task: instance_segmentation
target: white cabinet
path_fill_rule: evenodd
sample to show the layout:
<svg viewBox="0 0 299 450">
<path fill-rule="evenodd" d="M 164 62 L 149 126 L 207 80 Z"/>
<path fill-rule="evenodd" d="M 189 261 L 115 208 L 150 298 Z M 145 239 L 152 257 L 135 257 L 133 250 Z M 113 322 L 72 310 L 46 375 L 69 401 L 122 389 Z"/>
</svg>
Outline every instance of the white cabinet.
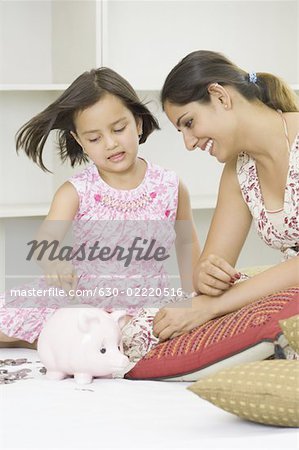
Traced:
<svg viewBox="0 0 299 450">
<path fill-rule="evenodd" d="M 193 206 L 197 208 L 214 207 L 220 174 L 223 167 L 207 154 L 185 152 L 181 137 L 168 122 L 159 105 L 159 91 L 169 70 L 184 56 L 191 51 L 201 48 L 221 51 L 242 67 L 252 70 L 270 71 L 283 77 L 291 84 L 298 83 L 299 59 L 297 50 L 298 36 L 298 1 L 180 1 L 75 0 L 43 1 L 14 0 L 0 2 L 0 204 L 0 217 L 18 215 L 32 215 L 45 214 L 54 191 L 74 171 L 67 165 L 60 165 L 53 142 L 47 144 L 45 161 L 53 169 L 54 175 L 44 173 L 22 154 L 16 155 L 14 137 L 19 127 L 54 100 L 69 83 L 85 70 L 105 65 L 115 69 L 128 80 L 145 100 L 151 100 L 149 106 L 159 118 L 162 130 L 150 136 L 147 143 L 140 147 L 141 155 L 166 167 L 173 168 L 187 184 L 191 193 Z"/>
<path fill-rule="evenodd" d="M 97 33 L 101 26 L 101 2 L 80 0 L 13 0 L 13 1 L 0 1 L 0 27 L 1 31 L 0 50 L 1 64 L 0 79 L 1 89 L 14 88 L 27 89 L 31 86 L 34 90 L 38 86 L 47 90 L 53 84 L 69 83 L 77 76 L 91 67 L 101 64 L 101 33 Z"/>
<path fill-rule="evenodd" d="M 15 135 L 19 127 L 57 98 L 70 82 L 85 70 L 101 65 L 101 33 L 99 33 L 101 20 L 101 2 L 80 0 L 38 1 L 16 1 L 0 2 L 0 27 L 1 31 L 0 52 L 0 218 L 18 215 L 42 215 L 46 214 L 55 189 L 58 185 L 56 171 L 61 176 L 57 161 L 55 144 L 49 140 L 44 153 L 47 167 L 54 172 L 54 175 L 44 173 L 21 152 L 17 155 L 15 149 Z M 73 171 L 66 165 L 64 169 L 66 178 Z"/>
</svg>

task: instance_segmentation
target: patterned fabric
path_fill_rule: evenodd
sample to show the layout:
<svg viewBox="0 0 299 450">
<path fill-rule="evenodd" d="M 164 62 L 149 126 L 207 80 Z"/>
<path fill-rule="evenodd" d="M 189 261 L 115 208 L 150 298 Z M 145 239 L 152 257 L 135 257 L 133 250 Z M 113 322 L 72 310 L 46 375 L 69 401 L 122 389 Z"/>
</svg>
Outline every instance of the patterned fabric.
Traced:
<svg viewBox="0 0 299 450">
<path fill-rule="evenodd" d="M 282 330 L 284 334 L 287 339 L 290 346 L 296 353 L 297 351 L 298 358 L 299 356 L 299 315 L 295 316 L 285 320 L 280 321 L 280 325 Z"/>
<path fill-rule="evenodd" d="M 156 308 L 141 308 L 127 324 L 122 330 L 122 343 L 124 352 L 132 363 L 136 363 L 151 350 L 154 346 L 158 344 L 158 338 L 153 335 L 153 321 L 158 309 Z M 171 297 L 165 300 L 166 304 L 177 303 L 190 297 L 187 293 L 183 293 L 183 295 Z"/>
<path fill-rule="evenodd" d="M 141 379 L 173 377 L 188 373 L 197 372 L 202 369 L 251 348 L 261 342 L 267 341 L 272 342 L 282 333 L 278 321 L 292 316 L 299 312 L 299 288 L 292 288 L 269 296 L 245 306 L 239 310 L 219 318 L 213 319 L 189 332 L 160 344 L 154 346 L 150 352 L 146 354 L 126 376 L 126 378 L 137 378 Z M 257 357 L 263 359 L 271 355 L 265 354 L 263 358 Z M 274 344 L 272 351 L 274 354 Z"/>
<path fill-rule="evenodd" d="M 80 243 L 84 240 L 87 247 L 97 241 L 114 249 L 120 246 L 128 249 L 136 237 L 140 237 L 148 243 L 155 239 L 155 248 L 164 246 L 168 255 L 171 251 L 175 238 L 174 224 L 176 216 L 178 195 L 178 178 L 174 172 L 165 170 L 147 162 L 147 170 L 143 181 L 137 188 L 130 190 L 118 190 L 111 187 L 101 178 L 95 165 L 91 165 L 84 171 L 70 179 L 78 192 L 80 203 L 80 207 L 75 217 L 74 234 L 74 241 Z M 87 258 L 82 262 L 73 261 L 79 278 L 80 289 L 98 289 L 119 291 L 119 296 L 108 295 L 100 301 L 107 311 L 111 311 L 115 308 L 126 308 L 128 314 L 134 313 L 135 309 L 145 305 L 159 308 L 161 300 L 154 295 L 151 299 L 141 296 L 137 297 L 125 295 L 129 291 L 135 291 L 142 288 L 144 292 L 156 292 L 170 286 L 163 261 L 132 259 L 127 268 L 122 260 L 107 261 L 99 260 L 90 262 Z"/>
<path fill-rule="evenodd" d="M 141 308 L 138 312 L 128 323 L 122 330 L 122 342 L 124 354 L 128 357 L 131 363 L 136 363 L 144 356 L 158 343 L 158 339 L 153 334 L 153 320 L 159 308 Z"/>
<path fill-rule="evenodd" d="M 166 220 L 175 221 L 177 208 L 178 178 L 176 174 L 172 171 L 164 169 L 146 160 L 147 166 L 146 174 L 141 184 L 134 189 L 128 190 L 122 190 L 116 189 L 107 184 L 101 177 L 96 166 L 92 164 L 69 180 L 75 187 L 79 195 L 80 205 L 74 220 L 83 219 L 84 221 L 93 220 Z"/>
<path fill-rule="evenodd" d="M 110 225 L 101 228 L 102 238 L 106 240 L 109 235 L 109 246 L 112 248 L 120 242 L 125 246 L 127 238 L 128 227 L 133 226 L 134 235 L 137 236 L 140 230 L 144 231 L 144 223 L 149 222 L 148 228 L 151 234 L 155 233 L 157 225 L 160 239 L 166 249 L 171 247 L 175 238 L 174 228 L 177 209 L 179 180 L 175 173 L 146 161 L 147 167 L 144 179 L 137 188 L 130 190 L 117 190 L 105 183 L 98 173 L 96 166 L 93 164 L 70 179 L 78 192 L 80 203 L 74 222 L 74 242 L 82 242 L 83 237 L 86 242 L 95 242 L 101 222 L 110 221 Z M 33 343 L 38 337 L 44 323 L 53 313 L 57 307 L 61 307 L 61 297 L 39 298 L 39 308 L 21 307 L 27 304 L 32 305 L 32 298 L 10 298 L 9 304 L 4 292 L 0 297 L 0 330 L 6 335 Z M 156 287 L 163 288 L 166 284 L 163 265 L 152 264 L 152 272 L 141 262 L 130 264 L 130 269 L 122 273 L 124 264 L 116 268 L 113 260 L 113 271 L 119 277 L 111 278 L 105 283 L 104 279 L 99 282 L 98 273 L 91 274 L 93 268 L 97 266 L 97 270 L 109 276 L 109 263 L 105 260 L 105 266 L 86 264 L 84 263 L 77 267 L 79 278 L 77 289 L 84 289 L 94 281 L 98 288 L 103 287 L 118 288 L 120 280 L 133 279 L 131 283 L 121 285 L 121 289 L 153 286 L 153 279 Z M 98 298 L 85 297 L 80 299 L 84 303 L 100 307 L 107 306 L 107 311 L 112 311 L 114 305 L 123 299 L 107 296 L 101 305 Z M 149 299 L 141 296 L 136 299 L 133 295 L 131 304 L 127 304 L 127 310 L 122 304 L 122 309 L 126 309 L 128 314 L 132 314 Z M 34 286 L 22 286 L 23 289 L 35 287 L 37 289 L 48 289 L 45 280 L 41 278 Z M 139 229 L 137 223 L 141 224 Z"/>
<path fill-rule="evenodd" d="M 243 197 L 253 217 L 257 231 L 266 244 L 273 248 L 278 249 L 283 253 L 284 259 L 288 259 L 299 254 L 299 152 L 299 134 L 298 134 L 291 148 L 289 160 L 289 168 L 285 190 L 284 203 L 284 231 L 278 230 L 271 221 L 271 214 L 266 211 L 258 177 L 255 161 L 248 154 L 244 153 L 239 155 L 237 163 L 237 174 Z"/>
<path fill-rule="evenodd" d="M 299 361 L 274 360 L 270 361 L 252 362 L 248 364 L 243 364 L 227 369 L 219 371 L 214 375 L 200 380 L 188 387 L 195 394 L 219 407 L 244 419 L 259 423 L 287 427 L 299 427 L 299 391 L 298 387 L 299 367 Z"/>
</svg>

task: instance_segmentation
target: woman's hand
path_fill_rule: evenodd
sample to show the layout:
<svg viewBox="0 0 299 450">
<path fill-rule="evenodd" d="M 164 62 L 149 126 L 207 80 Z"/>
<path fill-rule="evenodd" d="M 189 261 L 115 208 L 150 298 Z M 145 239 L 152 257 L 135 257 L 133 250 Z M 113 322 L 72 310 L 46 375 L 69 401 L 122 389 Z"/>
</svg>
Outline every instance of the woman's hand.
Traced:
<svg viewBox="0 0 299 450">
<path fill-rule="evenodd" d="M 215 305 L 220 300 L 203 295 L 200 296 L 189 299 L 160 309 L 156 315 L 153 322 L 153 332 L 156 337 L 158 337 L 160 342 L 176 337 L 190 331 L 194 328 L 201 325 L 217 316 Z"/>
<path fill-rule="evenodd" d="M 197 293 L 212 296 L 217 296 L 221 295 L 230 288 L 233 283 L 241 276 L 226 260 L 219 256 L 212 254 L 203 259 L 200 259 L 195 268 L 193 279 L 194 287 Z"/>
<path fill-rule="evenodd" d="M 62 289 L 69 294 L 70 289 L 75 289 L 77 285 L 78 279 L 75 269 L 70 262 L 63 261 L 63 262 L 59 261 L 57 262 L 48 264 L 46 269 L 44 268 L 45 275 L 46 281 L 48 286 L 54 286 L 58 287 Z"/>
</svg>

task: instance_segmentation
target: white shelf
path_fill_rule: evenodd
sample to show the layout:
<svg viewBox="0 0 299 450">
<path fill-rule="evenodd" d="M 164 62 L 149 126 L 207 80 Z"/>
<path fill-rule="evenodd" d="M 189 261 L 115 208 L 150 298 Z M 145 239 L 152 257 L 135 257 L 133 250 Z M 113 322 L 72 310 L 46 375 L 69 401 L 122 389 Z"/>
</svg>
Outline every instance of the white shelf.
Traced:
<svg viewBox="0 0 299 450">
<path fill-rule="evenodd" d="M 191 195 L 191 208 L 194 209 L 211 209 L 215 208 L 217 200 L 217 197 L 214 195 Z"/>
<path fill-rule="evenodd" d="M 41 216 L 46 216 L 49 210 L 50 204 L 44 203 L 39 204 L 28 204 L 20 205 L 22 204 L 4 205 L 0 205 L 0 218 L 24 217 Z"/>
<path fill-rule="evenodd" d="M 0 84 L 0 91 L 64 91 L 69 85 L 67 84 Z"/>
</svg>

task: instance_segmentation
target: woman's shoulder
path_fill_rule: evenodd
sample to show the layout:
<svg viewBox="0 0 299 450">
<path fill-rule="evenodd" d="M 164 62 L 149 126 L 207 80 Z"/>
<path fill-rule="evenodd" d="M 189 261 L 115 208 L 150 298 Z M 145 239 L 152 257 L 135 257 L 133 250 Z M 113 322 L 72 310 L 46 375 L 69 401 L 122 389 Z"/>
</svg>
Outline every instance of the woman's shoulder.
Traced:
<svg viewBox="0 0 299 450">
<path fill-rule="evenodd" d="M 288 113 L 284 113 L 284 114 L 286 121 L 287 127 L 287 131 L 289 143 L 291 148 L 294 146 L 298 146 L 299 136 L 299 112 L 286 112 Z"/>
</svg>

